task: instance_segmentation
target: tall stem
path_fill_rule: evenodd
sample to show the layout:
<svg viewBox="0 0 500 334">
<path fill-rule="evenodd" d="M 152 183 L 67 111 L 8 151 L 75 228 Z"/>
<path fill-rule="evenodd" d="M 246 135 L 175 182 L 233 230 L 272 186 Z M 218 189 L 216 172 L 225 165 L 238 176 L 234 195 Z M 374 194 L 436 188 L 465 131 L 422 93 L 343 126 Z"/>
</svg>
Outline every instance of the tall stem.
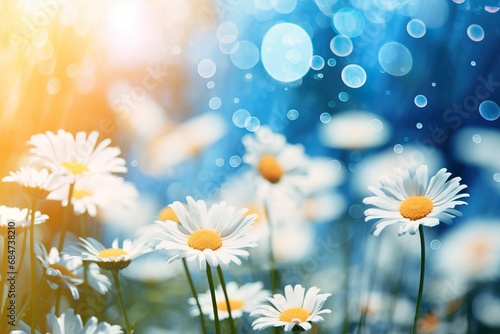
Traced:
<svg viewBox="0 0 500 334">
<path fill-rule="evenodd" d="M 119 281 L 119 274 L 118 270 L 111 270 L 118 296 L 120 306 L 122 314 L 123 315 L 126 327 L 126 332 L 130 334 L 132 333 L 132 329 L 129 322 L 126 310 L 121 291 L 121 289 Z"/>
<path fill-rule="evenodd" d="M 196 304 L 200 314 L 200 318 L 202 333 L 204 334 L 208 333 L 206 331 L 206 326 L 203 312 L 202 311 L 196 291 L 194 286 L 193 281 L 188 268 L 187 263 L 185 258 L 182 258 L 182 261 L 184 268 L 189 284 L 191 292 L 196 302 Z"/>
<path fill-rule="evenodd" d="M 236 328 L 233 317 L 232 316 L 230 304 L 230 300 L 228 296 L 222 270 L 220 266 L 217 266 L 217 269 L 219 277 L 223 291 L 225 297 L 227 310 L 228 310 L 230 327 L 231 329 L 231 333 L 236 334 Z"/>
<path fill-rule="evenodd" d="M 63 248 L 64 243 L 66 234 L 70 211 L 72 211 L 72 205 L 71 201 L 73 194 L 75 183 L 76 182 L 72 182 L 69 187 L 68 198 L 68 202 L 65 208 L 64 209 L 61 231 L 58 247 L 59 252 L 61 252 Z"/>
<path fill-rule="evenodd" d="M 211 296 L 214 315 L 215 329 L 216 334 L 220 334 L 221 333 L 220 329 L 220 325 L 219 321 L 217 304 L 215 292 L 215 289 L 210 266 L 208 262 L 206 264 L 206 273 L 209 285 Z"/>
<path fill-rule="evenodd" d="M 420 276 L 420 280 L 417 301 L 416 308 L 413 325 L 412 334 L 416 334 L 417 332 L 417 323 L 420 310 L 421 303 L 423 291 L 425 271 L 425 242 L 423 226 L 419 224 L 419 231 L 421 246 L 421 261 Z"/>
<path fill-rule="evenodd" d="M 30 326 L 31 328 L 31 334 L 35 334 L 36 324 L 36 316 L 37 312 L 35 311 L 36 299 L 36 286 L 37 282 L 36 277 L 36 271 L 35 240 L 35 215 L 37 202 L 33 198 L 31 201 L 31 210 L 30 233 L 30 255 L 31 277 L 31 291 L 30 300 L 31 322 Z"/>
<path fill-rule="evenodd" d="M 265 200 L 264 211 L 265 209 L 265 214 L 267 219 L 269 230 L 269 251 L 270 273 L 270 278 L 271 290 L 274 294 L 279 287 L 279 273 L 276 267 L 276 263 L 273 250 L 273 227 L 268 206 L 267 200 Z"/>
</svg>

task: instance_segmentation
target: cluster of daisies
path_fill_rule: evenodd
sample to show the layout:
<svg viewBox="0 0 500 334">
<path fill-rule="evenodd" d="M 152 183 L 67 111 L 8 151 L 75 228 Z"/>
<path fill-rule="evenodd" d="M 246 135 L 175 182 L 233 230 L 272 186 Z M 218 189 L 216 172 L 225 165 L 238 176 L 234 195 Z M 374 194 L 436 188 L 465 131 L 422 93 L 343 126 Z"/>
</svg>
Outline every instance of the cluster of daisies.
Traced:
<svg viewBox="0 0 500 334">
<path fill-rule="evenodd" d="M 188 302 L 191 306 L 191 315 L 199 317 L 202 333 L 215 326 L 215 333 L 221 333 L 221 321 L 227 319 L 231 333 L 237 332 L 234 320 L 246 313 L 256 318 L 251 325 L 255 331 L 273 327 L 295 332 L 311 330 L 313 324 L 324 320 L 322 315 L 332 311 L 323 307 L 331 293 L 321 293 L 316 286 L 306 290 L 301 284 L 284 286 L 284 294 L 277 293 L 280 283 L 276 260 L 275 240 L 284 237 L 280 233 L 280 211 L 287 211 L 314 197 L 327 185 L 336 184 L 335 177 L 325 177 L 330 166 L 307 156 L 302 145 L 289 144 L 283 135 L 275 133 L 265 126 L 252 134 L 244 136 L 242 141 L 246 151 L 243 161 L 253 168 L 245 178 L 254 186 L 251 202 L 243 201 L 234 206 L 223 200 L 211 205 L 188 196 L 184 202 L 176 201 L 164 208 L 154 226 L 134 240 L 114 240 L 109 248 L 87 234 L 83 218 L 78 240 L 73 241 L 65 237 L 69 222 L 75 217 L 96 217 L 99 209 L 114 203 L 130 204 L 138 195 L 134 186 L 115 174 L 127 171 L 120 149 L 111 146 L 108 138 L 98 143 L 98 133 L 79 132 L 75 136 L 63 130 L 34 135 L 28 142 L 30 146 L 28 165 L 4 178 L 3 182 L 17 182 L 29 203 L 26 208 L 0 206 L 2 233 L 10 221 L 31 241 L 24 251 L 29 254 L 30 269 L 18 264 L 19 271 L 29 270 L 31 277 L 30 300 L 16 328 L 10 328 L 13 333 L 57 332 L 74 333 L 134 333 L 133 323 L 129 321 L 120 285 L 120 272 L 139 256 L 158 250 L 167 251 L 167 262 L 182 261 L 192 294 Z M 365 210 L 366 221 L 377 220 L 371 232 L 377 237 L 387 225 L 399 225 L 399 235 L 423 233 L 422 226 L 435 226 L 441 222 L 448 223 L 461 214 L 455 207 L 466 203 L 462 199 L 469 195 L 461 192 L 466 187 L 443 168 L 430 178 L 426 165 L 402 169 L 381 178 L 379 187 L 369 187 L 374 196 L 365 198 L 364 203 L 375 207 Z M 106 294 L 114 283 L 125 326 L 111 325 L 92 317 L 85 322 L 70 307 L 61 313 L 61 291 L 69 291 L 73 300 L 80 299 L 81 292 Z M 240 265 L 251 256 L 258 256 L 254 248 L 263 249 L 271 276 L 269 290 L 260 282 L 241 284 L 225 281 L 224 272 L 231 265 Z M 49 217 L 36 209 L 45 200 L 59 200 L 64 210 L 57 245 L 49 248 L 35 238 L 35 225 L 46 222 Z M 54 306 L 45 321 L 38 319 L 37 283 L 41 278 L 54 292 Z M 209 289 L 206 293 L 197 293 L 187 262 L 195 263 L 200 271 L 205 271 Z M 288 206 L 276 205 L 277 198 L 287 198 Z M 6 274 L 2 269 L 0 286 L 4 287 Z M 213 269 L 217 273 L 220 285 L 215 287 Z M 0 289 L 0 301 L 3 306 L 3 289 Z M 327 171 L 321 178 L 315 175 Z M 8 242 L 4 242 L 4 257 Z"/>
</svg>

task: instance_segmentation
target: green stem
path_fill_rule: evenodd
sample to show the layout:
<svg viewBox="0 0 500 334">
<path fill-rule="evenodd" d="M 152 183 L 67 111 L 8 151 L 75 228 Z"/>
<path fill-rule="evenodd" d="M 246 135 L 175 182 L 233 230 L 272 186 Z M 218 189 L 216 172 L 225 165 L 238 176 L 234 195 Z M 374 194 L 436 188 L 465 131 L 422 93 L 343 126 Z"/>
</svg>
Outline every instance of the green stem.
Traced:
<svg viewBox="0 0 500 334">
<path fill-rule="evenodd" d="M 215 289 L 213 280 L 210 266 L 208 262 L 206 264 L 206 273 L 209 285 L 211 296 L 214 315 L 215 329 L 216 334 L 220 334 L 221 333 L 220 329 L 220 325 L 219 321 L 217 304 L 215 292 Z"/>
<path fill-rule="evenodd" d="M 64 243 L 66 234 L 70 211 L 72 211 L 72 205 L 71 201 L 73 194 L 75 183 L 76 182 L 72 182 L 69 187 L 68 198 L 68 202 L 65 208 L 64 208 L 62 224 L 61 229 L 60 240 L 59 238 L 58 248 L 59 252 L 61 252 L 63 248 Z"/>
<path fill-rule="evenodd" d="M 199 301 L 192 278 L 189 271 L 187 263 L 185 258 L 182 258 L 182 261 L 184 268 L 189 284 L 191 291 L 192 294 L 196 302 L 196 304 L 200 314 L 200 318 L 202 333 L 205 334 L 207 333 L 204 315 L 201 308 Z"/>
<path fill-rule="evenodd" d="M 80 235 L 82 238 L 86 238 L 87 236 L 86 219 L 85 213 L 84 213 L 80 215 L 79 214 L 80 228 Z"/>
<path fill-rule="evenodd" d="M 416 308 L 413 325 L 412 334 L 416 334 L 417 332 L 417 323 L 420 310 L 421 303 L 423 291 L 425 271 L 425 242 L 423 226 L 419 224 L 419 231 L 421 246 L 421 261 L 420 276 L 420 280 L 417 301 Z"/>
<path fill-rule="evenodd" d="M 27 242 L 28 234 L 26 230 L 24 230 L 23 236 L 21 244 L 21 251 L 20 260 L 18 266 L 17 265 L 18 271 L 21 271 L 24 263 L 25 254 Z"/>
<path fill-rule="evenodd" d="M 220 264 L 217 268 L 218 273 L 221 284 L 225 298 L 226 302 L 226 306 L 228 311 L 229 317 L 229 322 L 231 330 L 231 333 L 236 334 L 236 328 L 233 317 L 232 316 L 230 304 L 230 300 L 227 293 L 225 281 L 223 275 L 222 268 L 221 270 Z"/>
<path fill-rule="evenodd" d="M 36 270 L 35 239 L 35 215 L 37 202 L 33 198 L 31 201 L 31 210 L 30 233 L 30 254 L 31 276 L 31 293 L 30 300 L 31 322 L 30 326 L 31 328 L 31 334 L 35 334 L 36 324 L 36 313 L 35 309 L 36 301 L 36 286 L 37 282 L 36 277 Z"/>
<path fill-rule="evenodd" d="M 132 329 L 129 322 L 125 306 L 123 299 L 120 285 L 119 280 L 119 271 L 117 270 L 111 270 L 118 296 L 120 306 L 122 314 L 123 315 L 126 327 L 126 333 L 130 334 L 132 333 Z"/>
<path fill-rule="evenodd" d="M 267 200 L 266 199 L 264 207 L 266 217 L 268 222 L 269 232 L 269 250 L 270 272 L 271 290 L 274 294 L 279 287 L 279 273 L 276 267 L 276 263 L 273 250 L 273 228 L 271 219 L 268 208 Z"/>
<path fill-rule="evenodd" d="M 60 301 L 62 296 L 62 287 L 59 287 L 55 292 L 55 296 L 54 294 L 55 300 L 55 313 L 56 317 L 59 316 Z"/>
</svg>

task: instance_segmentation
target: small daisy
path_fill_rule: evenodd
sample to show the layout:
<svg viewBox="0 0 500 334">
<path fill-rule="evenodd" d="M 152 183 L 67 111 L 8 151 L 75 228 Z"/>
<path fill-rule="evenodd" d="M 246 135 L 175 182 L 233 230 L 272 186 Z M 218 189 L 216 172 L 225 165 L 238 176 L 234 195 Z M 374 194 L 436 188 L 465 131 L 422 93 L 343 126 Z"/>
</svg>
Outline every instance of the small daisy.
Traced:
<svg viewBox="0 0 500 334">
<path fill-rule="evenodd" d="M 105 139 L 96 146 L 99 134 L 95 131 L 88 135 L 84 132 L 78 132 L 75 137 L 70 133 L 61 129 L 55 134 L 49 131 L 44 134 L 33 135 L 27 143 L 34 146 L 28 151 L 32 154 L 31 161 L 41 163 L 52 171 L 60 171 L 70 177 L 71 182 L 88 173 L 95 174 L 118 173 L 126 173 L 125 159 L 117 157 L 122 153 L 118 147 L 109 147 L 111 139 Z"/>
<path fill-rule="evenodd" d="M 276 294 L 268 299 L 274 307 L 267 305 L 261 305 L 256 307 L 250 316 L 261 316 L 253 322 L 252 326 L 254 330 L 262 330 L 271 326 L 278 327 L 284 326 L 284 331 L 301 330 L 307 331 L 312 328 L 311 322 L 320 322 L 324 321 L 323 317 L 319 314 L 331 313 L 331 309 L 321 309 L 327 299 L 331 294 L 327 293 L 319 295 L 320 289 L 312 286 L 305 294 L 305 289 L 299 284 L 292 288 L 291 284 L 285 287 L 285 296 L 280 294 Z"/>
<path fill-rule="evenodd" d="M 138 196 L 138 192 L 133 184 L 125 181 L 120 177 L 109 174 L 110 175 L 90 175 L 79 178 L 75 183 L 71 200 L 75 214 L 80 215 L 86 212 L 92 217 L 97 216 L 97 207 L 102 208 L 115 203 L 119 203 L 125 205 L 132 203 Z M 49 199 L 62 201 L 62 205 L 66 206 L 68 201 L 67 199 L 69 191 L 69 183 L 67 186 L 60 188 L 49 195 Z"/>
<path fill-rule="evenodd" d="M 27 208 L 21 209 L 14 207 L 10 207 L 2 205 L 0 208 L 0 231 L 8 227 L 10 222 L 14 222 L 15 226 L 18 231 L 22 231 L 30 226 L 31 222 L 30 221 L 29 212 Z M 49 218 L 47 215 L 43 214 L 39 211 L 35 211 L 35 225 L 43 223 Z"/>
<path fill-rule="evenodd" d="M 66 255 L 60 256 L 57 248 L 52 247 L 48 254 L 44 244 L 37 244 L 35 250 L 38 259 L 43 267 L 46 280 L 51 289 L 56 290 L 62 285 L 67 286 L 71 292 L 72 295 L 75 300 L 79 299 L 79 292 L 76 286 L 83 283 L 83 280 L 78 278 L 75 271 L 78 265 L 78 259 L 71 259 Z"/>
<path fill-rule="evenodd" d="M 286 142 L 285 136 L 273 132 L 267 127 L 262 127 L 253 134 L 245 135 L 242 139 L 242 141 L 247 153 L 243 156 L 243 161 L 247 164 L 253 167 L 263 180 L 267 181 L 268 185 L 276 185 L 278 184 L 298 188 L 307 173 L 309 160 L 305 153 L 303 145 L 293 145 Z"/>
<path fill-rule="evenodd" d="M 46 325 L 47 329 L 44 333 L 73 334 L 119 334 L 123 333 L 122 329 L 117 325 L 111 325 L 105 322 L 99 322 L 93 315 L 84 325 L 80 315 L 74 313 L 74 310 L 70 308 L 65 311 L 60 317 L 57 317 L 52 313 L 47 314 L 46 319 Z M 28 334 L 31 332 L 31 328 L 27 324 L 20 322 L 18 330 L 11 331 L 11 334 Z M 39 330 L 35 330 L 35 333 L 39 334 Z"/>
<path fill-rule="evenodd" d="M 87 276 L 86 274 L 87 283 L 92 289 L 101 294 L 105 294 L 109 290 L 111 286 L 111 282 L 109 278 L 105 275 L 101 273 L 100 267 L 95 263 L 88 263 L 87 268 Z M 85 278 L 85 267 L 82 260 L 78 258 L 73 258 L 80 263 L 76 270 L 76 275 L 79 279 L 84 280 Z"/>
<path fill-rule="evenodd" d="M 25 194 L 31 199 L 40 200 L 45 200 L 51 192 L 59 188 L 68 182 L 67 180 L 57 173 L 51 173 L 45 168 L 40 170 L 30 167 L 21 167 L 20 171 L 10 172 L 10 176 L 7 176 L 2 179 L 3 182 L 15 182 L 21 185 Z"/>
<path fill-rule="evenodd" d="M 377 207 L 365 210 L 365 221 L 376 219 L 378 223 L 372 228 L 372 234 L 376 236 L 387 226 L 400 223 L 399 236 L 408 233 L 415 234 L 420 225 L 432 227 L 438 225 L 441 221 L 449 225 L 455 216 L 462 216 L 455 206 L 468 203 L 457 199 L 470 196 L 468 193 L 458 193 L 468 186 L 459 183 L 462 178 L 456 177 L 448 181 L 450 174 L 444 168 L 440 170 L 429 180 L 427 166 L 423 165 L 418 167 L 411 167 L 406 170 L 396 169 L 397 174 L 393 177 L 385 176 L 380 179 L 381 187 L 377 188 L 370 185 L 369 190 L 377 196 L 364 198 L 363 202 Z"/>
<path fill-rule="evenodd" d="M 256 238 L 248 233 L 252 227 L 252 222 L 256 219 L 256 215 L 245 215 L 246 209 L 237 210 L 225 202 L 214 205 L 208 210 L 205 202 L 201 200 L 195 201 L 192 197 L 187 197 L 187 207 L 179 202 L 174 202 L 171 206 L 180 223 L 171 220 L 163 221 L 156 221 L 160 226 L 161 232 L 160 241 L 156 247 L 158 249 L 165 249 L 173 253 L 167 261 L 171 262 L 185 257 L 189 261 L 197 260 L 200 270 L 204 270 L 206 262 L 211 266 L 215 267 L 219 265 L 225 267 L 231 262 L 241 265 L 239 257 L 246 258 L 250 254 L 243 248 L 257 247 Z"/>
<path fill-rule="evenodd" d="M 111 248 L 107 248 L 98 241 L 90 237 L 86 239 L 79 238 L 78 246 L 69 245 L 63 253 L 67 254 L 71 257 L 75 257 L 80 258 L 85 261 L 95 262 L 101 268 L 109 270 L 120 270 L 125 268 L 130 264 L 132 260 L 144 254 L 151 252 L 152 250 L 150 246 L 144 242 L 144 239 L 138 239 L 133 241 L 128 239 L 124 240 L 122 244 L 122 248 L 119 247 L 118 239 L 113 240 Z"/>
<path fill-rule="evenodd" d="M 270 296 L 270 292 L 266 290 L 263 290 L 263 284 L 260 282 L 244 284 L 244 285 L 238 288 L 237 283 L 233 282 L 226 283 L 226 290 L 228 295 L 231 312 L 233 318 L 238 318 L 242 317 L 243 313 L 249 313 L 253 311 L 257 305 L 263 302 Z M 225 319 L 229 317 L 229 313 L 227 308 L 226 301 L 222 287 L 220 285 L 215 293 L 216 295 L 218 314 L 220 320 Z M 197 295 L 203 313 L 209 316 L 213 321 L 214 317 L 210 289 L 205 293 Z M 189 303 L 193 306 L 190 313 L 195 316 L 200 315 L 194 298 L 190 298 Z"/>
</svg>

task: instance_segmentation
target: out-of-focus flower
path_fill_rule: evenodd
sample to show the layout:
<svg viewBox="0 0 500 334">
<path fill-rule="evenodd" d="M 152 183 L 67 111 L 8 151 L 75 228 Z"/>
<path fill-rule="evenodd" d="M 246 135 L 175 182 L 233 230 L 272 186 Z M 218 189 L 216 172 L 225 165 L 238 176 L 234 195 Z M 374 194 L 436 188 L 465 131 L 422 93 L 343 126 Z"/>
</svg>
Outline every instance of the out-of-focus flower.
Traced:
<svg viewBox="0 0 500 334">
<path fill-rule="evenodd" d="M 76 269 L 79 264 L 77 259 L 71 259 L 66 255 L 60 256 L 58 249 L 53 246 L 48 254 L 44 244 L 37 244 L 35 250 L 37 257 L 45 271 L 45 277 L 47 282 L 51 289 L 56 290 L 62 285 L 64 285 L 68 287 L 72 295 L 75 300 L 79 299 L 79 292 L 76 286 L 83 283 L 83 280 L 78 278 L 76 274 Z"/>
<path fill-rule="evenodd" d="M 138 193 L 134 185 L 130 182 L 126 182 L 120 177 L 109 174 L 107 175 L 89 175 L 79 178 L 75 183 L 71 200 L 74 212 L 77 216 L 86 212 L 92 217 L 95 217 L 97 213 L 97 207 L 104 208 L 110 205 L 117 203 L 124 205 L 130 205 L 138 197 Z M 67 205 L 68 190 L 69 184 L 51 193 L 48 198 L 54 200 L 61 200 L 63 207 Z"/>
<path fill-rule="evenodd" d="M 58 173 L 50 173 L 47 169 L 43 168 L 40 171 L 32 167 L 21 167 L 20 171 L 10 172 L 10 176 L 7 176 L 2 179 L 3 182 L 15 182 L 21 185 L 24 193 L 28 198 L 36 200 L 45 200 L 51 192 L 61 187 L 65 184 L 67 184 L 67 180 Z"/>
<path fill-rule="evenodd" d="M 445 223 L 450 224 L 455 216 L 461 216 L 460 212 L 454 208 L 458 205 L 468 204 L 457 199 L 470 196 L 468 193 L 458 193 L 468 186 L 459 183 L 462 178 L 456 177 L 448 181 L 450 174 L 444 168 L 440 170 L 429 181 L 427 165 L 417 167 L 411 167 L 407 170 L 395 169 L 396 175 L 380 177 L 380 189 L 372 186 L 368 189 L 376 195 L 362 200 L 366 204 L 373 205 L 377 208 L 370 208 L 365 211 L 365 221 L 376 219 L 378 221 L 371 231 L 376 237 L 386 227 L 393 224 L 401 224 L 398 234 L 403 235 L 407 233 L 415 234 L 420 225 L 432 227 L 438 225 L 441 221 Z"/>
<path fill-rule="evenodd" d="M 70 245 L 62 252 L 72 257 L 76 257 L 85 260 L 97 263 L 102 268 L 110 270 L 120 270 L 126 267 L 136 258 L 153 250 L 147 242 L 142 238 L 133 241 L 128 239 L 124 240 L 120 249 L 118 239 L 113 240 L 111 248 L 107 248 L 98 241 L 90 237 L 86 239 L 80 237 L 77 246 Z"/>
<path fill-rule="evenodd" d="M 269 185 L 278 185 L 282 187 L 293 188 L 300 190 L 300 187 L 303 183 L 308 170 L 309 159 L 304 152 L 304 147 L 298 144 L 294 145 L 287 143 L 285 136 L 272 132 L 269 127 L 262 126 L 253 134 L 245 135 L 242 139 L 246 152 L 243 157 L 243 161 L 254 169 L 267 186 L 261 188 L 262 193 L 267 191 Z"/>
<path fill-rule="evenodd" d="M 30 220 L 29 212 L 27 208 L 21 209 L 14 207 L 10 207 L 2 205 L 0 208 L 0 228 L 3 229 L 8 228 L 10 222 L 14 222 L 15 226 L 18 231 L 21 231 L 29 227 L 31 223 Z M 47 214 L 43 214 L 39 211 L 35 211 L 35 224 L 40 224 L 45 222 L 49 218 Z"/>
<path fill-rule="evenodd" d="M 228 282 L 226 285 L 226 289 L 233 319 L 242 317 L 243 313 L 249 313 L 253 311 L 257 305 L 265 301 L 268 296 L 270 296 L 270 292 L 266 290 L 263 290 L 263 284 L 259 282 L 245 284 L 240 287 L 234 282 Z M 221 285 L 215 290 L 219 320 L 225 319 L 229 317 L 229 313 L 227 307 L 225 297 Z M 212 300 L 210 290 L 205 293 L 199 294 L 198 298 L 202 311 L 205 315 L 209 315 L 210 319 L 214 319 Z M 196 305 L 195 299 L 191 297 L 188 302 L 193 306 L 191 310 L 191 315 L 199 315 L 199 311 Z"/>
<path fill-rule="evenodd" d="M 441 275 L 446 278 L 452 278 L 455 280 L 462 280 L 464 284 L 471 283 L 478 281 L 493 280 L 500 276 L 500 226 L 498 221 L 479 220 L 467 222 L 446 233 L 441 240 L 441 246 L 437 251 L 435 257 L 435 270 Z"/>
<path fill-rule="evenodd" d="M 465 163 L 474 165 L 496 171 L 500 170 L 500 159 L 491 158 L 500 156 L 500 147 L 498 144 L 500 141 L 500 134 L 498 130 L 476 127 L 467 127 L 459 131 L 454 138 L 453 143 L 454 144 L 453 148 L 458 159 Z"/>
<path fill-rule="evenodd" d="M 489 292 L 482 292 L 474 297 L 472 305 L 472 312 L 475 318 L 479 320 L 483 324 L 489 327 L 494 328 L 500 328 L 500 320 L 498 316 L 500 313 L 500 297 Z"/>
<path fill-rule="evenodd" d="M 148 146 L 141 160 L 149 163 L 139 165 L 139 168 L 150 174 L 157 175 L 163 173 L 170 168 L 199 154 L 205 149 L 213 144 L 223 138 L 227 130 L 227 126 L 222 116 L 215 113 L 206 113 L 200 116 L 194 117 L 180 124 L 171 127 L 170 131 L 166 131 L 152 140 Z"/>
<path fill-rule="evenodd" d="M 208 210 L 205 202 L 201 200 L 195 201 L 192 197 L 187 197 L 187 207 L 179 202 L 175 202 L 171 205 L 179 222 L 169 220 L 165 221 L 156 221 L 161 227 L 161 235 L 157 236 L 160 241 L 155 248 L 168 250 L 172 254 L 167 261 L 171 262 L 185 257 L 189 261 L 197 261 L 200 269 L 205 269 L 206 261 L 211 266 L 220 266 L 225 267 L 231 262 L 241 265 L 240 257 L 245 258 L 250 254 L 243 248 L 255 247 L 257 245 L 255 236 L 249 234 L 252 222 L 256 219 L 256 215 L 245 216 L 246 209 L 241 209 L 237 211 L 234 207 L 228 206 L 226 202 L 214 205 Z"/>
<path fill-rule="evenodd" d="M 284 327 L 284 331 L 301 330 L 308 330 L 312 328 L 311 322 L 317 323 L 325 320 L 320 314 L 331 313 L 331 309 L 322 309 L 325 302 L 331 294 L 327 293 L 319 294 L 320 289 L 316 287 L 312 287 L 307 291 L 299 284 L 294 287 L 290 285 L 285 286 L 285 295 L 275 294 L 267 300 L 274 306 L 264 305 L 258 305 L 250 316 L 261 316 L 252 323 L 253 330 L 262 330 L 269 327 Z"/>
<path fill-rule="evenodd" d="M 80 315 L 74 313 L 73 309 L 69 307 L 60 317 L 56 317 L 53 313 L 47 314 L 46 319 L 46 329 L 44 332 L 48 333 L 69 334 L 119 334 L 124 333 L 119 325 L 111 325 L 105 322 L 98 322 L 97 318 L 93 316 L 84 324 L 83 323 Z M 23 322 L 20 322 L 18 330 L 11 331 L 11 334 L 27 334 L 31 333 L 31 328 Z M 35 330 L 36 334 L 40 334 L 39 330 Z"/>
<path fill-rule="evenodd" d="M 156 284 L 164 282 L 171 278 L 184 273 L 180 260 L 174 263 L 168 264 L 165 263 L 165 256 L 168 254 L 164 251 L 155 251 L 144 255 L 136 259 L 126 268 L 122 272 L 123 275 L 131 279 L 149 284 Z"/>
<path fill-rule="evenodd" d="M 32 155 L 29 161 L 40 163 L 55 172 L 60 172 L 67 176 L 71 182 L 87 174 L 126 173 L 125 159 L 117 157 L 122 153 L 118 147 L 109 147 L 111 139 L 105 139 L 96 146 L 99 134 L 95 131 L 88 135 L 84 132 L 78 132 L 75 137 L 70 133 L 61 129 L 55 134 L 49 131 L 44 134 L 33 135 L 27 143 L 34 146 L 29 151 Z"/>
<path fill-rule="evenodd" d="M 341 149 L 356 150 L 379 146 L 385 144 L 390 137 L 391 131 L 389 124 L 379 115 L 367 112 L 351 110 L 334 115 L 329 123 L 320 125 L 320 139 L 324 145 Z"/>
<path fill-rule="evenodd" d="M 86 277 L 87 281 L 86 283 L 93 289 L 100 294 L 104 294 L 108 291 L 111 286 L 111 282 L 109 278 L 105 275 L 101 273 L 99 266 L 95 263 L 88 263 Z M 74 258 L 75 261 L 78 261 L 79 264 L 76 270 L 76 274 L 79 279 L 84 280 L 85 278 L 85 266 L 82 260 L 78 258 Z"/>
</svg>

